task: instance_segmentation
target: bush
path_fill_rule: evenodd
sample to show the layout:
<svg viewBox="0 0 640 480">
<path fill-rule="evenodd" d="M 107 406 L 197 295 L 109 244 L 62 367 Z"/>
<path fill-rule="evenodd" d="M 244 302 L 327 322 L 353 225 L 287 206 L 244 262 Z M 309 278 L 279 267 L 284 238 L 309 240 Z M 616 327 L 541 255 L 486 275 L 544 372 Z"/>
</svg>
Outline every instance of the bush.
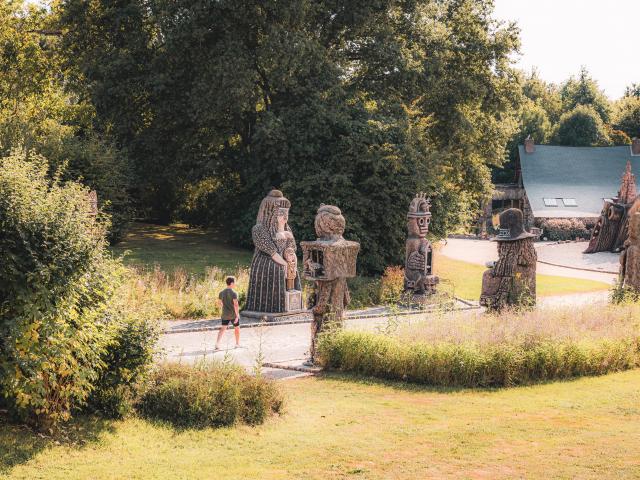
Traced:
<svg viewBox="0 0 640 480">
<path fill-rule="evenodd" d="M 104 365 L 103 357 L 109 345 L 111 332 L 107 320 L 108 304 L 118 286 L 119 263 L 111 259 L 106 250 L 108 221 L 100 215 L 96 217 L 87 214 L 87 189 L 73 182 L 63 184 L 47 177 L 48 164 L 43 158 L 35 156 L 29 161 L 24 153 L 16 152 L 0 160 L 0 308 L 0 388 L 11 414 L 45 429 L 53 428 L 56 423 L 69 419 L 71 410 L 85 402 Z"/>
<path fill-rule="evenodd" d="M 571 240 L 590 239 L 591 231 L 595 225 L 595 219 L 581 219 L 573 218 L 569 219 L 565 218 L 556 218 L 552 219 L 544 219 L 535 223 L 544 231 L 542 236 L 552 241 L 562 241 Z"/>
<path fill-rule="evenodd" d="M 262 423 L 270 413 L 279 413 L 282 408 L 282 397 L 274 382 L 265 379 L 259 376 L 250 376 L 241 367 L 225 363 L 207 363 L 203 362 L 193 366 L 171 363 L 162 364 L 154 373 L 137 406 L 138 411 L 146 417 L 169 422 L 176 426 L 198 428 L 228 426 L 240 422 L 253 425 Z"/>
<path fill-rule="evenodd" d="M 618 339 L 546 341 L 496 344 L 490 345 L 442 343 L 434 344 L 405 342 L 384 336 L 369 333 L 344 331 L 330 336 L 324 336 L 319 343 L 319 362 L 326 368 L 387 379 L 406 381 L 437 386 L 480 387 L 505 387 L 542 381 L 601 374 L 633 368 L 640 366 L 640 337 L 629 339 Z"/>
<path fill-rule="evenodd" d="M 380 282 L 380 299 L 383 304 L 387 305 L 392 304 L 394 305 L 401 301 L 404 289 L 404 268 L 399 266 L 391 266 L 386 268 Z"/>
<path fill-rule="evenodd" d="M 90 410 L 114 418 L 122 417 L 132 411 L 139 385 L 143 382 L 153 362 L 155 349 L 160 333 L 159 319 L 162 315 L 159 306 L 149 301 L 133 306 L 128 302 L 124 290 L 129 286 L 125 284 L 111 302 L 108 314 L 108 320 L 112 333 L 111 340 L 102 358 L 105 367 L 96 382 L 87 403 Z"/>
</svg>

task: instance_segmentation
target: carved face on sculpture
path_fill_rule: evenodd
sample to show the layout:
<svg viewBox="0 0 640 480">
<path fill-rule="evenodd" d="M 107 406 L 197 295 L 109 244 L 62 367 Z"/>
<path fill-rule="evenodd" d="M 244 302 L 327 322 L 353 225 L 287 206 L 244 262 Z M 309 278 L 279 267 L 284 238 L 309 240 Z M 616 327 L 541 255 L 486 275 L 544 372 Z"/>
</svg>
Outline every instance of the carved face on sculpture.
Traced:
<svg viewBox="0 0 640 480">
<path fill-rule="evenodd" d="M 424 238 L 428 232 L 431 216 L 430 207 L 431 203 L 424 193 L 420 193 L 411 201 L 409 208 L 407 224 L 409 235 Z"/>
<path fill-rule="evenodd" d="M 281 232 L 285 230 L 288 223 L 289 209 L 280 207 L 277 210 L 275 218 L 276 222 L 277 231 Z"/>
<path fill-rule="evenodd" d="M 288 224 L 288 216 L 290 205 L 289 200 L 284 197 L 280 191 L 276 190 L 272 190 L 262 201 L 260 207 L 257 218 L 256 223 L 261 224 L 269 229 L 273 236 L 278 232 L 286 231 L 290 231 Z"/>
</svg>

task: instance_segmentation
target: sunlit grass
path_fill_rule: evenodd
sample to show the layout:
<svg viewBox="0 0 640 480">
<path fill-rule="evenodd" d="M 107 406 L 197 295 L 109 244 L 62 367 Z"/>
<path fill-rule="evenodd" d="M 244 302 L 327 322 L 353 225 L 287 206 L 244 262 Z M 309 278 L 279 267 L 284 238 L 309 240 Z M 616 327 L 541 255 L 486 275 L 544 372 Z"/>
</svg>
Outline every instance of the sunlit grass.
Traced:
<svg viewBox="0 0 640 480">
<path fill-rule="evenodd" d="M 476 391 L 418 388 L 395 383 L 359 381 L 337 377 L 300 379 L 281 383 L 287 398 L 285 415 L 268 420 L 264 426 L 182 431 L 137 419 L 95 424 L 84 421 L 75 422 L 70 442 L 58 444 L 16 427 L 0 426 L 0 473 L 15 479 L 204 479 L 321 479 L 358 478 L 368 479 L 465 478 L 532 478 L 631 479 L 640 476 L 637 454 L 640 449 L 640 370 L 600 377 L 520 388 Z"/>
<path fill-rule="evenodd" d="M 480 296 L 483 271 L 487 270 L 484 266 L 452 259 L 441 254 L 436 256 L 434 265 L 436 274 L 441 277 L 441 281 L 451 286 L 456 296 L 469 300 L 478 300 Z M 547 275 L 537 275 L 537 296 L 543 296 L 560 295 L 578 293 L 584 293 L 608 290 L 612 286 L 605 283 L 596 281 Z"/>
</svg>

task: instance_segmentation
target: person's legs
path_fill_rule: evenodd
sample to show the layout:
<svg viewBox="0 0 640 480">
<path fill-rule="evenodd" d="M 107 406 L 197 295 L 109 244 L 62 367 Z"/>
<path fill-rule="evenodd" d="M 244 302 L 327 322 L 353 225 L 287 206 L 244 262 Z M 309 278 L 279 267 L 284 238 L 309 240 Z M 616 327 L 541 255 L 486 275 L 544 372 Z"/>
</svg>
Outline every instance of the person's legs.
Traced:
<svg viewBox="0 0 640 480">
<path fill-rule="evenodd" d="M 234 332 L 236 344 L 236 347 L 240 346 L 240 329 L 239 325 L 234 327 Z"/>
<path fill-rule="evenodd" d="M 220 342 L 228 326 L 223 324 L 220 329 L 218 333 L 216 342 L 215 347 L 215 348 L 217 351 L 220 347 Z"/>
</svg>

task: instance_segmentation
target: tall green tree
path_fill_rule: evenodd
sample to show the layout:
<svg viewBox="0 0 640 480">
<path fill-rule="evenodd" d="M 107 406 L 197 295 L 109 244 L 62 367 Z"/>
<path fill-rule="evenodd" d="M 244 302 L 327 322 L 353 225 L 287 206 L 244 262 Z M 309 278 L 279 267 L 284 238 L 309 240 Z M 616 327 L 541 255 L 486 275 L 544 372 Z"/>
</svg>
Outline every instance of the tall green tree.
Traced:
<svg viewBox="0 0 640 480">
<path fill-rule="evenodd" d="M 554 132 L 553 140 L 557 145 L 576 146 L 605 146 L 611 143 L 605 126 L 597 111 L 592 107 L 584 105 L 579 105 L 569 112 L 563 114 Z"/>
<path fill-rule="evenodd" d="M 100 202 L 113 217 L 112 240 L 121 236 L 132 214 L 128 188 L 128 165 L 126 157 L 111 143 L 108 135 L 96 135 L 91 130 L 92 105 L 65 91 L 65 86 L 70 76 L 63 64 L 59 49 L 60 39 L 55 16 L 50 10 L 22 1 L 13 1 L 0 4 L 0 115 L 0 155 L 8 154 L 15 148 L 45 155 L 50 159 L 52 172 L 61 173 L 65 179 L 74 180 L 81 179 L 87 185 L 98 192 Z"/>
<path fill-rule="evenodd" d="M 611 106 L 609 100 L 604 93 L 599 87 L 597 83 L 590 75 L 586 67 L 582 67 L 578 77 L 572 77 L 561 86 L 560 93 L 562 100 L 563 108 L 563 112 L 567 113 L 573 110 L 578 106 L 589 106 L 595 110 L 605 124 L 609 124 L 611 119 Z"/>
<path fill-rule="evenodd" d="M 622 131 L 631 138 L 640 138 L 640 97 L 632 96 L 627 96 L 617 102 L 614 117 L 614 128 Z"/>
<path fill-rule="evenodd" d="M 98 130 L 113 132 L 135 161 L 140 203 L 164 221 L 181 215 L 196 223 L 221 223 L 235 231 L 235 238 L 247 241 L 259 201 L 271 186 L 281 187 L 293 202 L 292 222 L 300 237 L 313 237 L 312 220 L 319 203 L 336 202 L 345 212 L 350 235 L 362 241 L 361 267 L 380 272 L 387 263 L 402 263 L 406 208 L 416 190 L 426 190 L 434 196 L 434 230 L 439 236 L 469 220 L 490 187 L 489 166 L 503 163 L 506 143 L 516 126 L 514 111 L 521 97 L 509 55 L 518 48 L 517 28 L 494 21 L 491 0 L 352 1 L 148 0 L 143 1 L 65 0 L 60 5 L 68 63 L 78 68 L 76 85 L 96 106 Z"/>
</svg>

